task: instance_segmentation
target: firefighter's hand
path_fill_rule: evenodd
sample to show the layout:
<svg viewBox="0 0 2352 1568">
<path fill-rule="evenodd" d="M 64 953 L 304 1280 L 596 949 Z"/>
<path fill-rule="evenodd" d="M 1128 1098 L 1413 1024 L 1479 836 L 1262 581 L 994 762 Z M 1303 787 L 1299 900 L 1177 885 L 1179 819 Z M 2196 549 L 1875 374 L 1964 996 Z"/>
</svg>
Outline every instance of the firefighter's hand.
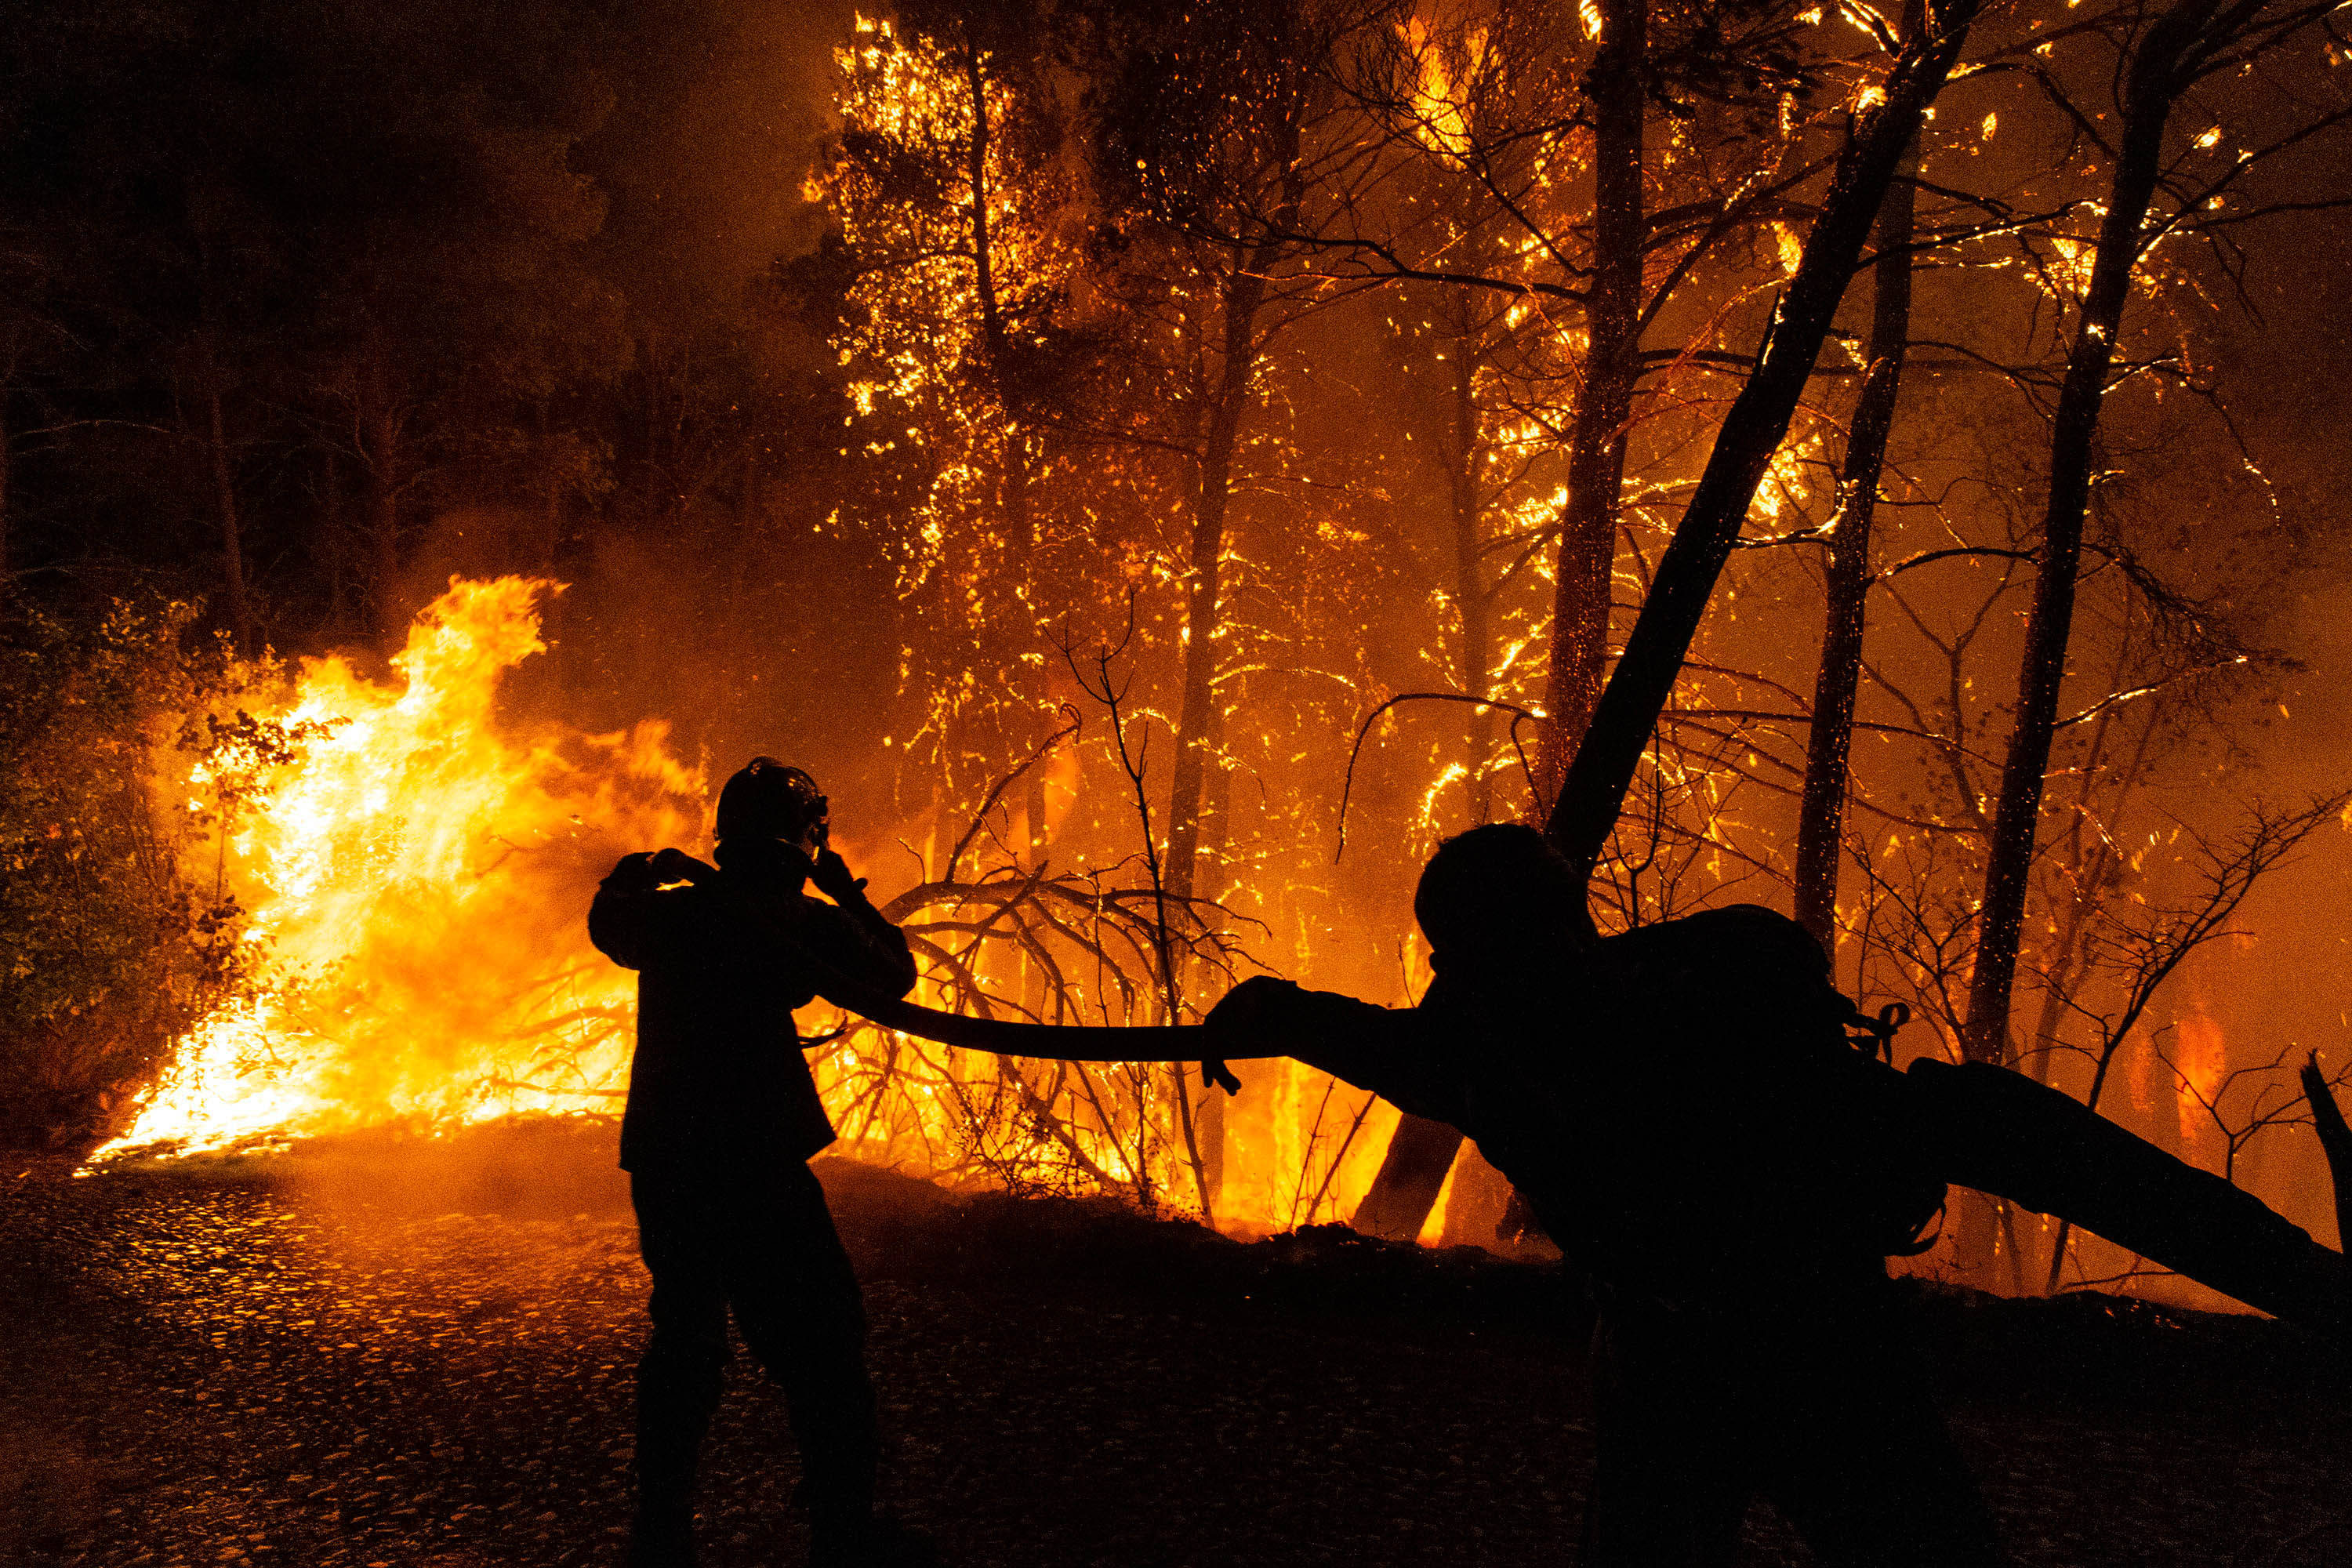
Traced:
<svg viewBox="0 0 2352 1568">
<path fill-rule="evenodd" d="M 659 884 L 660 879 L 653 868 L 655 855 L 641 852 L 622 857 L 603 882 L 603 888 L 615 893 L 631 894 L 650 891 Z"/>
<path fill-rule="evenodd" d="M 666 885 L 684 881 L 698 881 L 708 869 L 701 862 L 674 847 L 666 847 L 650 857 L 650 870 L 657 884 Z"/>
<path fill-rule="evenodd" d="M 829 847 L 822 847 L 815 856 L 810 876 L 811 881 L 825 895 L 838 904 L 863 900 L 866 880 L 854 876 L 841 856 Z"/>
<path fill-rule="evenodd" d="M 1296 984 L 1265 974 L 1246 978 L 1222 999 L 1203 1021 L 1211 1039 L 1236 1047 L 1262 1041 L 1295 1015 L 1303 992 Z M 1233 1054 L 1246 1054 L 1237 1049 Z"/>
</svg>

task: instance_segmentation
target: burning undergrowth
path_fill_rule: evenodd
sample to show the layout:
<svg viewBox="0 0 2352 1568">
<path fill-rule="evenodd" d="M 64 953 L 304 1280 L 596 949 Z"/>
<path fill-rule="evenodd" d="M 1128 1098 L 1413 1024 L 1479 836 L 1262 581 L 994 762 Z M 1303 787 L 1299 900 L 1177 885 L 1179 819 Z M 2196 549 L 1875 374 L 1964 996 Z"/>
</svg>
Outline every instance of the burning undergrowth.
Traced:
<svg viewBox="0 0 2352 1568">
<path fill-rule="evenodd" d="M 493 712 L 499 676 L 541 648 L 535 602 L 551 584 L 505 578 L 457 584 L 420 616 L 387 684 L 371 680 L 341 658 L 307 661 L 278 706 L 221 724 L 187 773 L 187 811 L 209 817 L 215 885 L 242 910 L 241 939 L 255 952 L 255 978 L 197 1023 L 130 1127 L 98 1154 L 195 1152 L 253 1146 L 368 1125 L 446 1126 L 531 1110 L 583 1111 L 617 1093 L 627 1059 L 631 985 L 588 949 L 580 915 L 602 869 L 630 847 L 699 838 L 700 775 L 668 754 L 659 722 L 608 735 L 505 733 Z"/>
<path fill-rule="evenodd" d="M 605 734 L 512 721 L 498 703 L 501 679 L 542 650 L 540 611 L 556 584 L 508 577 L 459 580 L 423 612 L 383 680 L 340 658 L 306 660 L 295 673 L 249 667 L 236 699 L 188 715 L 155 794 L 184 824 L 182 875 L 213 899 L 237 978 L 177 1033 L 170 1060 L 93 1161 L 265 1152 L 357 1133 L 428 1137 L 517 1116 L 605 1120 L 619 1110 L 633 1038 L 635 980 L 589 946 L 583 915 L 598 879 L 621 854 L 668 844 L 705 853 L 710 780 L 675 752 L 659 719 Z M 1263 1231 L 1314 1223 L 1359 1196 L 1391 1112 L 1287 1062 L 1257 1068 L 1246 1110 L 1229 1116 L 1175 1065 L 1031 1063 L 935 1047 L 818 1005 L 802 1017 L 803 1036 L 829 1039 L 813 1061 L 847 1151 L 950 1181 L 1031 1194 L 1113 1194 L 1151 1211 L 1171 1206 Z M 883 905 L 908 931 L 925 973 L 922 999 L 960 1010 L 1051 1021 L 1155 1023 L 1197 1016 L 1186 989 L 1213 994 L 1240 952 L 1221 910 L 1167 889 L 1147 855 L 1063 867 L 1025 863 L 982 835 L 985 804 L 972 821 L 897 825 L 932 845 L 920 880 Z M 1104 689 L 1114 735 L 1122 721 L 1107 665 Z"/>
</svg>

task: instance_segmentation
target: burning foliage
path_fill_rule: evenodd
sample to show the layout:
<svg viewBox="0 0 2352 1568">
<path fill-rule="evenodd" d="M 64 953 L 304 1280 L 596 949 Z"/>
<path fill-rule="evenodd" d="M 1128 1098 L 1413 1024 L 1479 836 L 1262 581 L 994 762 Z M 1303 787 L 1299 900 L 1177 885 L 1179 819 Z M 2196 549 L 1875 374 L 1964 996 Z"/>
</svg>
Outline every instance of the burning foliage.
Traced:
<svg viewBox="0 0 2352 1568">
<path fill-rule="evenodd" d="M 113 1149 L 257 1147 L 335 1128 L 604 1113 L 623 1080 L 628 983 L 585 951 L 575 912 L 620 850 L 700 842 L 708 780 L 753 752 L 790 752 L 833 787 L 852 853 L 918 938 L 931 1002 L 1045 1020 L 1183 1021 L 1253 966 L 1399 1003 L 1427 979 L 1406 910 L 1414 870 L 1446 833 L 1571 799 L 1605 929 L 1741 900 L 1792 903 L 1857 999 L 1913 1008 L 1904 1048 L 2017 1066 L 2312 1215 L 2324 1205 L 2274 1051 L 2331 1040 L 2343 999 L 2312 990 L 2279 1028 L 2247 998 L 2315 962 L 2277 919 L 2254 957 L 2216 944 L 2252 879 L 2324 826 L 2340 757 L 2294 758 L 2295 658 L 2326 659 L 2337 635 L 2293 606 L 2332 573 L 2341 256 L 2327 161 L 2348 126 L 2342 42 L 2324 5 L 1936 5 L 1902 16 L 1809 5 L 1171 3 L 893 8 L 888 16 L 698 0 L 653 12 L 515 0 L 461 27 L 423 1 L 213 8 L 171 0 L 26 28 L 0 98 L 0 615 L 8 624 L 5 1037 L 17 1141 L 121 1134 Z M 947 1054 L 818 1011 L 819 1072 L 860 1155 L 1020 1191 L 1110 1192 L 1252 1228 L 1349 1215 L 1416 1133 L 1375 1101 L 1271 1064 L 1231 1104 L 1171 1070 L 1068 1068 Z M 1932 1266 L 2023 1288 L 2137 1268 L 1968 1205 Z M 1493 1242 L 1508 1194 L 1473 1155 L 1375 1205 L 1384 1226 Z M 2247 798 L 2280 758 L 2313 788 L 2309 808 Z M 109 614 L 158 583 L 194 608 Z"/>
</svg>

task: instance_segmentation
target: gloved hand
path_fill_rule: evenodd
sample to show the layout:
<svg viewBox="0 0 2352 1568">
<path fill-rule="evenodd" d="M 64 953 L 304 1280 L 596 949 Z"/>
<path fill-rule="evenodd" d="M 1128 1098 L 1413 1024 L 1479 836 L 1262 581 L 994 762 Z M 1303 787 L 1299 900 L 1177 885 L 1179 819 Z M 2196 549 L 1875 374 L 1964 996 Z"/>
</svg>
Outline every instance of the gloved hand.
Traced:
<svg viewBox="0 0 2352 1568">
<path fill-rule="evenodd" d="M 1232 990 L 1211 1010 L 1203 1022 L 1211 1038 L 1237 1047 L 1234 1054 L 1244 1054 L 1237 1047 L 1256 1044 L 1293 1015 L 1303 992 L 1295 983 L 1268 975 L 1256 975 L 1244 980 Z"/>
<path fill-rule="evenodd" d="M 695 858 L 674 847 L 666 847 L 651 857 L 651 871 L 659 883 L 667 884 L 683 881 L 697 881 L 707 873 L 708 868 Z"/>
<path fill-rule="evenodd" d="M 647 851 L 622 856 L 602 885 L 616 893 L 635 893 L 651 891 L 662 880 L 653 868 L 656 857 Z"/>
<path fill-rule="evenodd" d="M 698 879 L 709 868 L 676 847 L 667 847 L 657 852 L 640 852 L 622 857 L 605 880 L 604 885 L 618 892 L 632 893 L 648 892 L 666 885 Z"/>
<path fill-rule="evenodd" d="M 841 856 L 827 846 L 820 847 L 811 868 L 809 879 L 816 888 L 837 904 L 863 900 L 866 879 L 854 877 Z"/>
</svg>

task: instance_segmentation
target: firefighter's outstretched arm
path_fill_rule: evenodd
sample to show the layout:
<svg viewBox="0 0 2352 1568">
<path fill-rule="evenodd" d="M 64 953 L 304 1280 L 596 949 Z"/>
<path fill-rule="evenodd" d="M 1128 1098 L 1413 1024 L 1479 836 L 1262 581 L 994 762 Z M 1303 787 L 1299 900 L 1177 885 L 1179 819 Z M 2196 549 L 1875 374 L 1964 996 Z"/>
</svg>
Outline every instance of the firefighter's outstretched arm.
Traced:
<svg viewBox="0 0 2352 1568">
<path fill-rule="evenodd" d="M 1458 1075 L 1448 1070 L 1445 1057 L 1448 1030 L 1442 1018 L 1423 1008 L 1388 1009 L 1337 994 L 1307 991 L 1288 981 L 1256 975 L 1237 985 L 1210 1012 L 1203 1029 L 1211 1042 L 1226 1045 L 1230 1056 L 1244 1057 L 1272 1047 L 1381 1097 L 1412 1114 L 1458 1125 L 1465 1113 Z"/>
</svg>

